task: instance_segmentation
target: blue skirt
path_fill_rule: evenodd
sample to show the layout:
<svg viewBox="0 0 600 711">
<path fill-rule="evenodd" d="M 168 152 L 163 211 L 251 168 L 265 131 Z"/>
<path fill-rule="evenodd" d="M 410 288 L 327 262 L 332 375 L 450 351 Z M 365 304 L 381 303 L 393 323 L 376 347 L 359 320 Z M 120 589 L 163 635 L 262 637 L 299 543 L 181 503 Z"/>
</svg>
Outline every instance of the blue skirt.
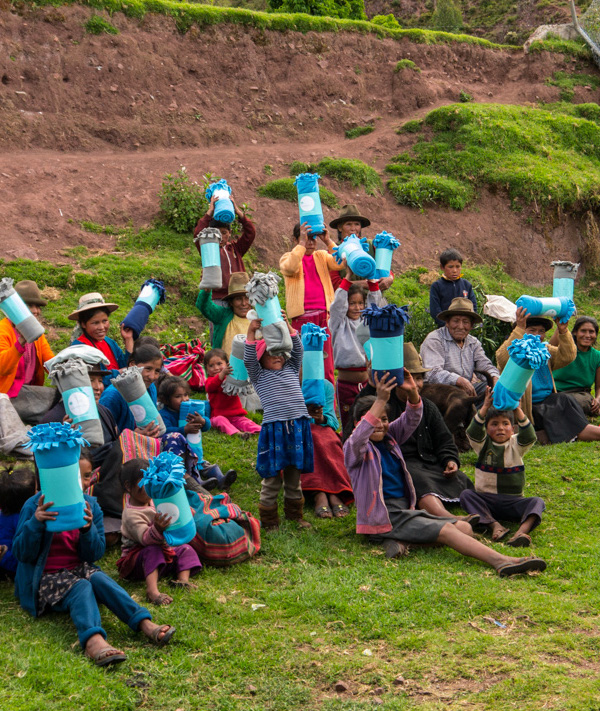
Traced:
<svg viewBox="0 0 600 711">
<path fill-rule="evenodd" d="M 262 425 L 258 440 L 257 471 L 264 478 L 276 476 L 287 466 L 295 467 L 304 473 L 313 472 L 313 444 L 309 417 L 303 417 L 294 420 L 270 422 Z"/>
</svg>

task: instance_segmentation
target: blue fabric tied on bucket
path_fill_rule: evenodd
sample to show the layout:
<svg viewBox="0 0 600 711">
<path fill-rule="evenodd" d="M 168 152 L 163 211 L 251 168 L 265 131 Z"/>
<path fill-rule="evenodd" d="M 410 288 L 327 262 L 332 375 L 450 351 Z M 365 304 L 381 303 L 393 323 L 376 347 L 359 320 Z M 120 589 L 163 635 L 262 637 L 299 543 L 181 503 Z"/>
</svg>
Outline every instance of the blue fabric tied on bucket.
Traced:
<svg viewBox="0 0 600 711">
<path fill-rule="evenodd" d="M 542 297 L 540 298 L 527 295 L 523 295 L 516 301 L 516 306 L 525 308 L 531 317 L 545 317 L 553 319 L 558 318 L 560 323 L 567 323 L 576 311 L 575 303 L 571 299 L 564 297 Z"/>
<path fill-rule="evenodd" d="M 210 201 L 215 193 L 217 196 L 213 216 L 214 219 L 222 223 L 231 224 L 235 218 L 235 209 L 230 198 L 231 188 L 225 179 L 221 179 L 208 187 L 205 193 L 205 197 Z"/>
<path fill-rule="evenodd" d="M 299 214 L 300 224 L 309 223 L 309 236 L 315 236 L 324 232 L 325 228 L 318 184 L 319 175 L 315 173 L 302 173 L 296 176 L 294 183 L 297 189 L 298 196 Z"/>
<path fill-rule="evenodd" d="M 523 395 L 533 375 L 534 371 L 545 365 L 550 358 L 550 352 L 538 335 L 526 334 L 520 339 L 513 340 L 507 348 L 510 358 L 494 388 L 493 397 L 493 406 L 500 411 L 513 410 L 519 406 L 519 402 Z"/>
<path fill-rule="evenodd" d="M 339 265 L 345 259 L 348 267 L 355 275 L 361 278 L 370 279 L 375 278 L 376 268 L 377 270 L 375 259 L 368 254 L 369 245 L 365 238 L 360 239 L 357 235 L 353 234 L 345 238 L 338 246 L 333 249 L 333 255 Z"/>
<path fill-rule="evenodd" d="M 163 282 L 155 279 L 148 279 L 142 286 L 140 293 L 134 305 L 122 322 L 123 327 L 132 329 L 134 341 L 138 339 L 141 333 L 147 324 L 149 317 L 153 312 L 157 305 L 165 302 L 166 298 L 166 290 Z"/>
<path fill-rule="evenodd" d="M 51 510 L 58 513 L 56 520 L 46 522 L 46 530 L 53 533 L 74 530 L 85 526 L 84 513 L 85 506 L 79 468 L 79 457 L 82 446 L 89 446 L 88 441 L 84 438 L 80 427 L 73 428 L 68 423 L 55 422 L 35 426 L 28 431 L 29 442 L 27 448 L 33 452 L 40 477 L 40 488 L 46 503 L 53 502 Z"/>
<path fill-rule="evenodd" d="M 377 375 L 378 379 L 382 378 L 385 372 L 389 372 L 391 376 L 396 378 L 396 384 L 401 385 L 404 381 L 404 330 L 409 321 L 408 307 L 399 307 L 391 303 L 383 307 L 372 306 L 364 310 L 361 317 L 363 322 L 369 327 L 370 335 L 369 343 L 372 354 L 372 360 L 371 365 L 373 374 Z"/>
<path fill-rule="evenodd" d="M 301 329 L 301 338 L 304 349 L 302 371 L 302 391 L 306 405 L 316 405 L 324 407 L 326 398 L 325 390 L 324 359 L 323 349 L 325 341 L 329 338 L 327 330 L 312 323 L 304 323 Z"/>
<path fill-rule="evenodd" d="M 390 276 L 393 253 L 401 244 L 393 235 L 385 230 L 375 236 L 372 243 L 375 250 L 375 255 L 376 269 L 375 278 L 379 279 Z"/>
<path fill-rule="evenodd" d="M 168 545 L 174 546 L 183 545 L 190 542 L 196 534 L 196 529 L 187 496 L 184 487 L 186 471 L 183 459 L 174 453 L 165 451 L 150 460 L 148 468 L 142 471 L 142 477 L 140 484 L 153 501 L 158 512 L 171 516 L 172 521 L 163 534 Z"/>
</svg>

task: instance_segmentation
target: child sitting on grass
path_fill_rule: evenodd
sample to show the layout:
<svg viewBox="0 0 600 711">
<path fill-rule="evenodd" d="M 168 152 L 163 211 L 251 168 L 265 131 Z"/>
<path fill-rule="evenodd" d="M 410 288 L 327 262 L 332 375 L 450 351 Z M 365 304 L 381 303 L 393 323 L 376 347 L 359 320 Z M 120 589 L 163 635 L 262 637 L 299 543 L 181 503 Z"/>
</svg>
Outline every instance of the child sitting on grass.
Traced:
<svg viewBox="0 0 600 711">
<path fill-rule="evenodd" d="M 471 283 L 467 280 L 461 277 L 463 258 L 460 252 L 455 249 L 446 249 L 440 256 L 440 263 L 442 270 L 442 277 L 432 284 L 430 290 L 430 315 L 435 320 L 438 327 L 444 327 L 447 323 L 437 318 L 438 314 L 448 309 L 453 299 L 457 297 L 462 297 L 470 299 L 476 313 L 477 309 L 477 301 Z"/>
<path fill-rule="evenodd" d="M 528 547 L 531 543 L 530 531 L 539 525 L 545 505 L 540 497 L 523 497 L 525 481 L 523 455 L 532 448 L 537 439 L 533 426 L 520 407 L 514 410 L 519 430 L 517 435 L 513 433 L 514 420 L 513 411 L 498 411 L 492 405 L 492 390 L 488 387 L 483 405 L 467 428 L 467 435 L 472 448 L 478 455 L 475 471 L 475 490 L 466 490 L 461 493 L 460 502 L 466 512 L 480 515 L 480 524 L 487 526 L 491 531 L 493 541 L 501 541 L 511 532 L 497 520 L 520 521 L 520 526 L 506 544 L 516 547 Z"/>
<path fill-rule="evenodd" d="M 416 510 L 416 493 L 399 446 L 415 431 L 422 415 L 423 405 L 416 385 L 410 373 L 404 369 L 404 384 L 397 386 L 409 394 L 406 408 L 399 418 L 389 424 L 387 410 L 390 394 L 396 386 L 396 379 L 385 373 L 380 381 L 375 375 L 376 397 L 360 399 L 353 411 L 355 429 L 345 443 L 344 448 L 346 466 L 353 486 L 357 512 L 357 533 L 367 534 L 373 542 L 383 543 L 387 558 L 395 558 L 407 554 L 409 543 L 434 543 L 446 545 L 464 555 L 476 558 L 491 566 L 503 577 L 546 568 L 546 563 L 540 558 L 512 558 L 499 553 L 474 539 L 470 524 L 453 517 L 437 516 L 422 510 Z"/>
<path fill-rule="evenodd" d="M 248 439 L 252 434 L 260 433 L 261 427 L 246 416 L 247 412 L 243 409 L 239 395 L 227 395 L 222 388 L 224 380 L 232 371 L 226 351 L 220 349 L 214 349 L 205 354 L 204 364 L 207 375 L 205 386 L 211 408 L 212 424 L 215 429 L 229 435 L 239 435 L 243 439 Z"/>
<path fill-rule="evenodd" d="M 94 564 L 106 552 L 102 512 L 94 498 L 84 494 L 85 504 L 84 527 L 71 531 L 52 533 L 47 531 L 45 522 L 57 519 L 57 511 L 52 511 L 53 501 L 46 502 L 43 494 L 39 493 L 29 499 L 22 509 L 13 543 L 13 553 L 18 562 L 15 583 L 15 594 L 23 608 L 36 618 L 46 611 L 69 613 L 78 633 L 79 642 L 86 655 L 100 667 L 124 661 L 127 655 L 106 643 L 106 633 L 101 625 L 99 604 L 105 605 L 135 632 L 140 631 L 158 647 L 167 644 L 175 632 L 174 626 L 152 624 L 150 612 L 132 599 L 126 591 Z"/>
<path fill-rule="evenodd" d="M 197 574 L 202 566 L 195 550 L 188 544 L 172 547 L 166 543 L 163 534 L 171 522 L 171 516 L 157 512 L 152 500 L 139 483 L 143 475 L 141 471 L 149 466 L 148 460 L 138 459 L 131 460 L 123 465 L 120 476 L 125 496 L 121 530 L 122 536 L 122 555 L 117 564 L 121 577 L 130 580 L 146 580 L 146 599 L 156 605 L 168 605 L 173 602 L 173 598 L 157 589 L 159 577 L 176 576 L 170 582 L 171 586 L 186 589 L 197 589 L 196 585 L 190 582 L 190 576 Z"/>
<path fill-rule="evenodd" d="M 12 552 L 13 539 L 16 532 L 20 513 L 25 503 L 36 491 L 36 478 L 33 469 L 22 466 L 14 469 L 9 466 L 0 473 L 0 579 L 6 576 L 14 578 L 17 567 L 17 561 Z"/>
</svg>

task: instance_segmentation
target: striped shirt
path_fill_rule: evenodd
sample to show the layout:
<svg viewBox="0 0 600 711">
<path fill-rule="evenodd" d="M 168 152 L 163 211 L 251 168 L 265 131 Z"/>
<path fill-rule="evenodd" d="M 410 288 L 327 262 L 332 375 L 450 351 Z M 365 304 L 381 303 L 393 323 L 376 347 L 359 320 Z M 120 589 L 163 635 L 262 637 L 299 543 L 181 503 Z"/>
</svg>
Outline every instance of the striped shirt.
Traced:
<svg viewBox="0 0 600 711">
<path fill-rule="evenodd" d="M 445 326 L 430 333 L 422 343 L 420 353 L 424 367 L 432 369 L 426 375 L 426 382 L 433 383 L 456 385 L 457 378 L 462 377 L 471 382 L 474 372 L 486 373 L 492 377 L 499 378 L 499 372 L 486 355 L 479 340 L 468 334 L 461 349 Z"/>
<path fill-rule="evenodd" d="M 290 358 L 285 363 L 281 370 L 269 370 L 262 367 L 257 359 L 256 352 L 256 344 L 246 341 L 244 351 L 244 361 L 250 380 L 256 391 L 263 407 L 263 424 L 273 422 L 294 420 L 308 415 L 301 388 L 299 376 L 303 354 L 303 348 L 300 337 L 297 333 L 292 336 L 293 347 Z"/>
</svg>

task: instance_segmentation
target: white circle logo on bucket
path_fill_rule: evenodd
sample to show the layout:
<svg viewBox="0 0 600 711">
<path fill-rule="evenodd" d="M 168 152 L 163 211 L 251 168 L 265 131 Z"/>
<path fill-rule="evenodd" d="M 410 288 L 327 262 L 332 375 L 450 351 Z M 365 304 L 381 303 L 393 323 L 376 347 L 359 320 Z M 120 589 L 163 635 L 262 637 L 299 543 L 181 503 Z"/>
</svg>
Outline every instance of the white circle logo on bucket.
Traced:
<svg viewBox="0 0 600 711">
<path fill-rule="evenodd" d="M 315 202 L 313 198 L 309 195 L 305 195 L 300 198 L 299 204 L 301 209 L 305 212 L 309 212 L 313 210 L 315 206 Z"/>
<path fill-rule="evenodd" d="M 545 317 L 548 317 L 553 319 L 556 318 L 557 314 L 557 310 L 555 309 L 548 309 L 544 314 Z"/>
<path fill-rule="evenodd" d="M 69 397 L 67 403 L 70 413 L 75 416 L 80 416 L 88 412 L 90 405 L 89 397 L 85 393 L 79 392 L 74 392 Z"/>
<path fill-rule="evenodd" d="M 134 405 L 130 405 L 130 409 L 135 419 L 136 423 L 143 421 L 146 416 L 146 411 L 144 407 L 138 404 Z"/>
<path fill-rule="evenodd" d="M 194 444 L 199 444 L 201 441 L 201 435 L 198 431 L 198 433 L 191 433 L 187 435 L 187 439 L 189 443 Z"/>
<path fill-rule="evenodd" d="M 171 503 L 160 503 L 157 507 L 158 512 L 166 515 L 171 517 L 171 524 L 175 523 L 180 517 L 180 512 L 178 508 L 175 504 Z"/>
</svg>

